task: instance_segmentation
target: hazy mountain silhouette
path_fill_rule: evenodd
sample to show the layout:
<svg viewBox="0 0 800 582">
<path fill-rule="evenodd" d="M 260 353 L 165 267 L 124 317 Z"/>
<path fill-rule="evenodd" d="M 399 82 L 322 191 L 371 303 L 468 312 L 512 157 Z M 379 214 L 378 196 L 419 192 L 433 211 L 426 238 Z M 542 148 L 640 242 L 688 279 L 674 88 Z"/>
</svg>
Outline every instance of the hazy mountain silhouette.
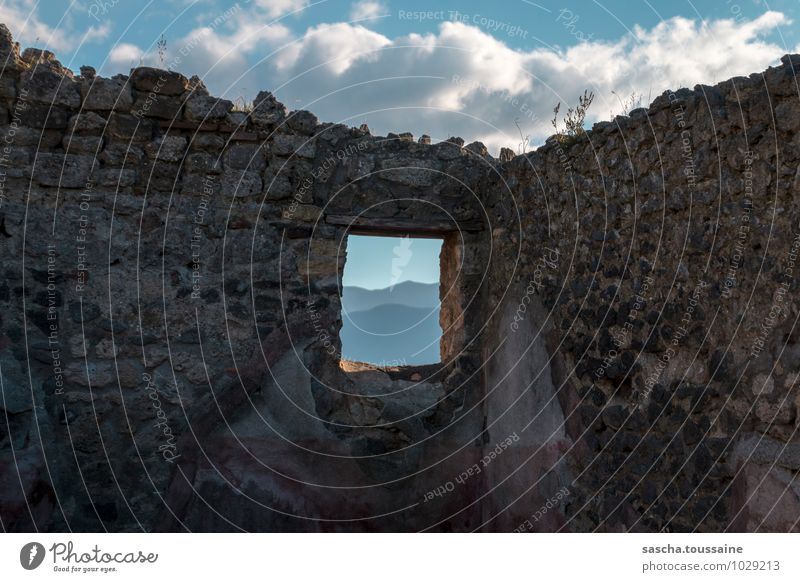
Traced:
<svg viewBox="0 0 800 582">
<path fill-rule="evenodd" d="M 418 365 L 434 363 L 440 361 L 439 344 L 440 339 L 438 284 L 426 284 L 414 282 L 403 282 L 390 289 L 369 290 L 358 287 L 344 287 L 343 292 L 343 325 L 340 333 L 344 359 L 366 362 L 382 365 Z"/>
<path fill-rule="evenodd" d="M 405 305 L 411 307 L 426 308 L 430 309 L 439 306 L 439 283 L 428 284 L 411 281 L 405 281 L 388 288 L 371 290 L 355 286 L 347 286 L 343 288 L 342 301 L 343 309 L 347 311 L 365 311 L 380 305 L 391 304 Z"/>
</svg>

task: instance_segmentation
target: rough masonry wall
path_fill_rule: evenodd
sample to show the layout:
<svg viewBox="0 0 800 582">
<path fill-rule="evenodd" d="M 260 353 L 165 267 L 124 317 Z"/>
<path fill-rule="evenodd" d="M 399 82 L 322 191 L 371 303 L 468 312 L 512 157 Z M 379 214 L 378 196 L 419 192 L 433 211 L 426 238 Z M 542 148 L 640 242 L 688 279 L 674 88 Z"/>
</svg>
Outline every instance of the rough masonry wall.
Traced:
<svg viewBox="0 0 800 582">
<path fill-rule="evenodd" d="M 441 484 L 440 470 L 460 471 L 458 446 L 474 457 L 482 420 L 474 405 L 453 425 L 465 403 L 478 398 L 480 347 L 477 341 L 485 234 L 480 200 L 462 178 L 482 174 L 497 164 L 480 144 L 415 142 L 410 135 L 369 136 L 369 130 L 321 123 L 308 111 L 289 112 L 268 93 L 258 94 L 251 112 L 234 112 L 230 102 L 210 97 L 199 80 L 145 67 L 105 80 L 86 67 L 76 78 L 48 52 L 27 49 L 21 57 L 6 28 L 2 30 L 4 175 L 1 215 L 3 250 L 2 378 L 3 524 L 14 530 L 249 529 L 253 530 L 418 529 L 434 524 L 421 506 L 425 493 Z M 414 378 L 397 370 L 340 369 L 340 285 L 348 228 L 384 233 L 420 224 L 448 240 L 445 256 L 456 258 L 443 303 L 447 361 Z"/>
<path fill-rule="evenodd" d="M 492 290 L 510 319 L 498 335 L 512 338 L 501 350 L 542 342 L 550 347 L 553 384 L 566 421 L 566 441 L 555 431 L 551 441 L 567 445 L 555 472 L 570 471 L 567 483 L 536 482 L 545 500 L 562 485 L 570 491 L 559 503 L 568 530 L 717 531 L 798 531 L 800 511 L 798 415 L 798 312 L 800 221 L 797 199 L 800 192 L 800 104 L 797 77 L 799 58 L 786 56 L 779 67 L 715 85 L 664 93 L 649 107 L 598 125 L 578 139 L 552 139 L 543 148 L 503 165 L 501 176 L 482 187 L 496 193 L 495 213 L 502 225 L 494 234 L 504 258 L 493 262 L 492 280 L 510 282 Z M 525 332 L 533 318 L 536 330 Z"/>
<path fill-rule="evenodd" d="M 76 77 L 46 51 L 20 50 L 4 26 L 0 30 L 1 205 L 0 360 L 0 516 L 5 530 L 458 531 L 676 529 L 789 529 L 798 511 L 796 413 L 796 277 L 788 270 L 796 258 L 799 103 L 792 60 L 762 75 L 660 97 L 650 108 L 596 127 L 575 141 L 553 142 L 526 156 L 491 158 L 482 145 L 398 135 L 371 136 L 368 129 L 320 122 L 309 112 L 289 112 L 266 91 L 257 95 L 252 112 L 233 112 L 232 103 L 209 96 L 199 79 L 143 67 L 105 80 L 86 67 Z M 414 369 L 339 364 L 340 286 L 347 232 L 418 232 L 444 237 L 441 322 L 445 328 L 443 365 Z"/>
</svg>

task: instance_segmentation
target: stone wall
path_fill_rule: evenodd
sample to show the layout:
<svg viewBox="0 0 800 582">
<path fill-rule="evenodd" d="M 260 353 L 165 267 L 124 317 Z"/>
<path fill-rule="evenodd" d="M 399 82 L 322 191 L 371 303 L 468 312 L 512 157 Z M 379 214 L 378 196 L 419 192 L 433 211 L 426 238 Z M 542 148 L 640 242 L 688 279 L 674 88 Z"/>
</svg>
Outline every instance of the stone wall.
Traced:
<svg viewBox="0 0 800 582">
<path fill-rule="evenodd" d="M 554 427 L 550 440 L 566 448 L 554 466 L 562 481 L 536 483 L 543 499 L 565 484 L 571 492 L 562 507 L 569 530 L 714 531 L 798 531 L 800 527 L 798 408 L 798 314 L 800 215 L 796 202 L 800 189 L 800 102 L 796 72 L 800 58 L 784 56 L 781 66 L 747 77 L 663 94 L 648 107 L 597 125 L 576 140 L 553 139 L 530 155 L 517 157 L 479 189 L 498 195 L 492 209 L 501 225 L 493 234 L 502 258 L 492 262 L 491 280 L 508 282 L 508 287 L 494 286 L 492 299 L 508 317 L 497 336 L 514 338 L 499 348 L 515 357 L 491 375 L 489 386 L 506 370 L 531 358 L 525 346 L 548 345 L 553 388 L 566 422 Z"/>
<path fill-rule="evenodd" d="M 512 531 L 797 529 L 796 448 L 795 277 L 786 271 L 795 259 L 798 212 L 790 202 L 797 185 L 799 106 L 793 61 L 750 78 L 677 92 L 575 139 L 555 140 L 525 156 L 492 158 L 481 144 L 453 138 L 436 144 L 405 134 L 372 137 L 368 129 L 320 122 L 308 111 L 289 112 L 268 92 L 259 93 L 251 111 L 234 111 L 231 102 L 211 97 L 198 78 L 142 67 L 106 80 L 86 66 L 76 77 L 46 51 L 20 50 L 4 27 L 0 31 L 0 117 L 3 147 L 0 222 L 4 278 L 0 286 L 0 409 L 0 515 L 4 530 L 219 531 Z M 346 234 L 418 233 L 442 237 L 442 365 L 385 369 L 340 361 L 341 283 Z"/>
</svg>

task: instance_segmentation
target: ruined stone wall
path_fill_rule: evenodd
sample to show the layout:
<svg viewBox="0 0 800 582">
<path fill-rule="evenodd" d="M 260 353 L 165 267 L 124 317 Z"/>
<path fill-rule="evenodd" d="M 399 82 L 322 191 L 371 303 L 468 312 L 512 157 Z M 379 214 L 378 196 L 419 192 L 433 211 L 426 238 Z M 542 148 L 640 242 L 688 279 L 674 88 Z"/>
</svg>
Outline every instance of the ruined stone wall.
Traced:
<svg viewBox="0 0 800 582">
<path fill-rule="evenodd" d="M 509 283 L 491 290 L 506 318 L 498 320 L 497 338 L 510 337 L 499 350 L 522 364 L 532 356 L 525 346 L 548 345 L 552 388 L 565 422 L 540 439 L 544 455 L 548 446 L 563 448 L 550 474 L 543 472 L 532 491 L 545 500 L 563 486 L 571 492 L 559 504 L 565 530 L 798 531 L 800 514 L 798 414 L 798 313 L 800 221 L 797 199 L 800 189 L 800 93 L 797 80 L 798 57 L 784 57 L 781 66 L 747 77 L 663 94 L 646 108 L 598 125 L 576 139 L 553 139 L 533 153 L 513 159 L 484 188 L 495 193 L 492 209 L 501 225 L 493 234 L 503 258 L 493 262 L 492 280 Z M 487 383 L 493 386 L 511 364 L 507 363 Z"/>
<path fill-rule="evenodd" d="M 765 515 L 764 528 L 786 532 L 797 512 L 794 362 L 795 275 L 786 271 L 795 259 L 798 102 L 791 61 L 762 75 L 660 97 L 652 106 L 563 143 L 552 142 L 527 156 L 494 160 L 482 145 L 398 135 L 371 136 L 368 129 L 320 122 L 308 111 L 289 112 L 266 91 L 257 96 L 252 111 L 234 111 L 230 102 L 210 96 L 199 79 L 142 67 L 106 80 L 87 67 L 76 77 L 46 51 L 20 51 L 4 27 L 0 29 L 1 237 L 4 279 L 0 283 L 0 517 L 5 530 L 459 531 L 671 529 L 754 529 Z M 442 238 L 443 364 L 429 367 L 385 369 L 340 362 L 341 278 L 347 232 L 421 233 Z M 764 499 L 783 504 L 781 514 L 770 513 Z"/>
<path fill-rule="evenodd" d="M 465 148 L 459 139 L 434 145 L 407 135 L 371 136 L 369 130 L 321 123 L 308 111 L 289 112 L 268 93 L 258 94 L 252 111 L 234 112 L 230 102 L 210 97 L 200 81 L 172 72 L 143 68 L 105 80 L 86 67 L 76 78 L 48 52 L 18 49 L 4 29 L 2 88 L 3 141 L 6 145 L 1 216 L 3 250 L 2 378 L 3 522 L 10 529 L 336 529 L 421 528 L 427 524 L 369 517 L 419 504 L 440 477 L 416 477 L 415 473 L 453 453 L 450 423 L 477 390 L 480 347 L 476 340 L 486 219 L 477 193 L 470 191 L 464 177 L 485 172 L 496 164 L 479 143 Z M 444 298 L 443 323 L 448 327 L 445 364 L 426 369 L 417 380 L 375 369 L 340 370 L 340 287 L 346 234 L 355 225 L 362 232 L 401 232 L 417 226 L 448 239 L 446 255 L 460 257 Z M 482 422 L 476 415 L 464 434 L 479 434 Z"/>
</svg>

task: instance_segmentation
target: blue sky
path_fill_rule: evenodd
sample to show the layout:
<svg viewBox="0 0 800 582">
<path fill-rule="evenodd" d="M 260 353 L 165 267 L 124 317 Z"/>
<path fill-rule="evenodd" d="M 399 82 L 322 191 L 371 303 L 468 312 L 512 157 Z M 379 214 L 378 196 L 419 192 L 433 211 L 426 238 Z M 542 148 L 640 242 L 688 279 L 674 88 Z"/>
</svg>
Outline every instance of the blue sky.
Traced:
<svg viewBox="0 0 800 582">
<path fill-rule="evenodd" d="M 561 1 L 505 0 L 501 2 L 373 0 L 164 0 L 153 1 L 109 0 L 0 0 L 0 18 L 23 45 L 53 49 L 64 64 L 75 70 L 87 63 L 106 75 L 127 71 L 138 63 L 160 64 L 156 43 L 162 34 L 168 43 L 163 63 L 184 73 L 202 76 L 213 95 L 248 101 L 261 89 L 270 89 L 291 109 L 312 109 L 321 119 L 357 125 L 367 122 L 375 134 L 406 131 L 440 140 L 458 134 L 467 141 L 482 140 L 493 152 L 502 146 L 520 149 L 520 129 L 534 146 L 551 134 L 552 109 L 556 103 L 573 104 L 585 88 L 596 92 L 588 122 L 605 119 L 621 111 L 619 98 L 634 94 L 643 105 L 668 88 L 718 82 L 732 76 L 749 74 L 778 63 L 782 53 L 800 52 L 797 22 L 800 6 L 797 0 L 647 0 Z"/>
<path fill-rule="evenodd" d="M 347 254 L 343 278 L 343 286 L 356 286 L 368 289 L 377 289 L 386 288 L 404 281 L 415 281 L 425 283 L 438 283 L 440 275 L 439 255 L 442 244 L 442 239 L 385 237 L 348 235 Z"/>
</svg>

